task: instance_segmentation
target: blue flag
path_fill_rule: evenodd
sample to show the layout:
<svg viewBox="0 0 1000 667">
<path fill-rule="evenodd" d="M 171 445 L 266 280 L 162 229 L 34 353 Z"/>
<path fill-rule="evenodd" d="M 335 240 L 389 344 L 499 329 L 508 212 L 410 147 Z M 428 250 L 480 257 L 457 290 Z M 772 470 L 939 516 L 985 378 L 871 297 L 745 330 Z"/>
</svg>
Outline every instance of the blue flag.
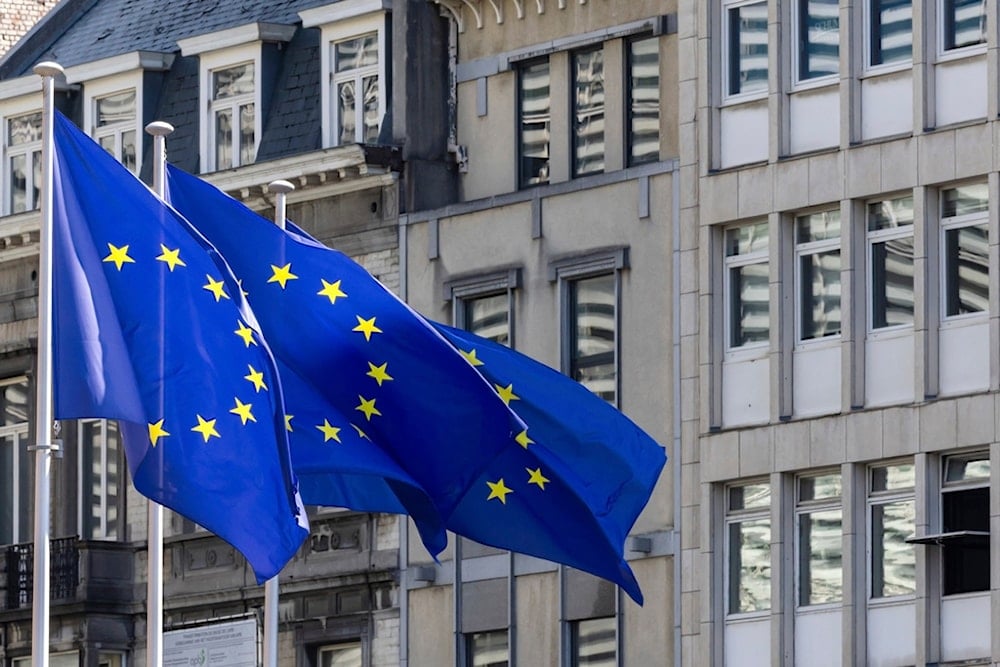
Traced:
<svg viewBox="0 0 1000 667">
<path fill-rule="evenodd" d="M 402 511 L 412 516 L 430 553 L 437 554 L 446 544 L 445 521 L 488 464 L 511 446 L 524 427 L 488 384 L 437 331 L 351 259 L 322 245 L 293 226 L 286 232 L 202 180 L 168 167 L 168 200 L 224 255 L 243 285 L 277 360 L 285 393 L 293 466 L 300 481 L 306 504 L 337 505 L 360 511 Z"/>
<path fill-rule="evenodd" d="M 649 498 L 666 460 L 664 449 L 624 415 L 576 381 L 505 346 L 456 328 L 433 324 L 498 391 L 529 428 L 517 438 L 518 446 L 493 463 L 448 522 L 448 529 L 491 546 L 510 549 L 563 563 L 618 583 L 637 603 L 643 600 L 637 583 L 623 556 L 625 539 Z M 488 489 L 487 502 L 483 503 L 483 488 Z"/>
<path fill-rule="evenodd" d="M 55 417 L 59 419 L 104 418 L 119 420 L 128 464 L 138 491 L 217 534 L 243 553 L 261 582 L 277 574 L 309 534 L 291 470 L 280 386 L 273 361 L 245 299 L 223 259 L 190 225 L 66 118 L 55 117 L 53 198 L 54 352 Z"/>
</svg>

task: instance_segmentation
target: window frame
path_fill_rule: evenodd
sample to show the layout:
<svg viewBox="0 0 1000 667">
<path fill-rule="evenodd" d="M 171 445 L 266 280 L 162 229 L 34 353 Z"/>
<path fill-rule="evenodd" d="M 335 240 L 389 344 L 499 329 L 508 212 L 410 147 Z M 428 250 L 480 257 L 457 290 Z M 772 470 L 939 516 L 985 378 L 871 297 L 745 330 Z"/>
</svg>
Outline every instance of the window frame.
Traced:
<svg viewBox="0 0 1000 667">
<path fill-rule="evenodd" d="M 606 125 L 607 117 L 606 90 L 605 47 L 603 41 L 571 51 L 569 55 L 570 74 L 569 79 L 569 93 L 570 161 L 571 178 L 580 178 L 603 173 L 607 170 L 607 136 Z M 594 77 L 591 86 L 600 86 L 601 105 L 592 109 L 586 123 L 581 121 L 582 110 L 579 105 L 578 87 L 579 83 L 578 70 L 578 58 L 597 55 L 600 61 L 600 77 Z M 578 142 L 580 128 L 598 119 L 602 126 L 600 137 L 600 159 L 597 164 L 599 168 L 593 167 L 586 171 L 581 170 L 582 159 Z M 551 116 L 551 68 L 550 70 L 550 118 Z M 600 108 L 599 114 L 595 109 Z"/>
<path fill-rule="evenodd" d="M 842 306 L 843 302 L 843 250 L 842 246 L 843 230 L 843 221 L 839 207 L 834 207 L 817 210 L 802 212 L 794 216 L 792 221 L 793 227 L 794 264 L 793 269 L 794 290 L 795 347 L 799 349 L 837 343 L 842 339 L 844 327 Z M 810 338 L 803 338 L 803 321 L 805 292 L 803 282 L 802 259 L 808 256 L 826 254 L 836 250 L 840 256 L 840 274 L 839 278 L 841 311 L 840 327 L 838 333 Z M 798 220 L 819 214 L 830 214 L 835 212 L 840 221 L 840 232 L 836 238 L 799 242 Z"/>
<path fill-rule="evenodd" d="M 866 298 L 866 331 L 868 337 L 874 339 L 887 334 L 896 334 L 913 329 L 917 312 L 915 267 L 916 263 L 915 230 L 917 222 L 915 211 L 909 225 L 879 230 L 869 231 L 869 205 L 911 198 L 914 202 L 912 192 L 896 195 L 887 195 L 882 198 L 866 201 L 863 219 L 865 238 Z M 911 257 L 911 266 L 915 268 L 911 280 L 911 290 L 914 298 L 913 309 L 909 323 L 875 327 L 875 284 L 873 251 L 876 244 L 889 242 L 909 236 L 914 251 Z"/>
<path fill-rule="evenodd" d="M 794 540 L 794 583 L 795 609 L 805 611 L 816 611 L 840 607 L 843 603 L 845 586 L 843 578 L 844 574 L 843 563 L 844 559 L 843 540 L 844 500 L 842 475 L 839 469 L 826 470 L 797 476 L 795 480 Z M 801 530 L 803 518 L 818 512 L 829 512 L 839 510 L 841 530 L 840 569 L 841 578 L 839 599 L 820 603 L 803 603 L 802 598 L 802 586 L 805 572 L 802 567 L 804 555 Z M 802 481 L 810 479 L 833 476 L 840 478 L 840 495 L 816 499 L 802 499 Z"/>
<path fill-rule="evenodd" d="M 625 84 L 625 102 L 624 106 L 625 118 L 623 124 L 625 139 L 625 150 L 624 163 L 629 167 L 657 162 L 660 160 L 661 140 L 660 124 L 662 120 L 662 78 L 660 74 L 660 69 L 662 61 L 660 35 L 644 33 L 629 37 L 624 42 L 624 53 L 623 62 L 625 70 L 623 77 Z M 635 154 L 635 133 L 634 123 L 636 116 L 635 112 L 636 102 L 634 93 L 635 69 L 632 47 L 636 44 L 642 42 L 650 42 L 656 45 L 657 59 L 657 104 L 657 133 L 656 138 L 657 152 L 650 157 L 637 158 Z"/>
<path fill-rule="evenodd" d="M 758 356 L 769 349 L 772 326 L 770 320 L 771 313 L 770 292 L 770 279 L 768 290 L 768 338 L 762 341 L 733 345 L 733 327 L 734 295 L 732 281 L 732 269 L 753 265 L 762 264 L 766 265 L 770 275 L 770 250 L 772 241 L 769 221 L 765 220 L 726 226 L 722 230 L 722 265 L 723 271 L 722 282 L 724 346 L 726 360 Z M 746 253 L 730 255 L 726 246 L 726 236 L 731 230 L 756 226 L 762 226 L 768 230 L 768 238 L 763 249 L 752 250 Z"/>
<path fill-rule="evenodd" d="M 837 42 L 838 54 L 838 72 L 810 77 L 803 77 L 803 66 L 805 55 L 805 48 L 808 32 L 804 24 L 808 13 L 804 10 L 808 5 L 809 0 L 794 0 L 791 7 L 791 17 L 793 45 L 794 52 L 792 56 L 792 90 L 795 91 L 833 85 L 839 81 L 840 75 L 839 57 L 841 44 L 839 18 L 839 2 L 838 6 L 838 38 Z"/>
<path fill-rule="evenodd" d="M 988 46 L 988 38 L 984 34 L 983 41 L 963 46 L 947 47 L 948 37 L 948 28 L 950 23 L 946 9 L 948 4 L 955 0 L 935 0 L 937 15 L 936 45 L 937 49 L 937 62 L 946 62 L 950 60 L 963 58 L 986 53 Z M 985 21 L 989 22 L 989 14 L 984 8 L 982 16 Z"/>
<path fill-rule="evenodd" d="M 961 591 L 950 593 L 946 592 L 947 549 L 956 545 L 958 536 L 952 531 L 945 531 L 944 523 L 945 517 L 944 505 L 946 495 L 973 490 L 985 490 L 988 497 L 992 478 L 992 469 L 989 476 L 955 481 L 947 481 L 948 461 L 955 459 L 971 459 L 985 460 L 988 464 L 992 464 L 988 449 L 944 456 L 941 462 L 941 484 L 938 499 L 941 521 L 939 527 L 941 531 L 940 538 L 933 543 L 941 546 L 940 569 L 941 595 L 948 598 L 957 596 L 989 594 L 990 587 L 992 559 L 989 555 L 991 541 L 989 527 L 990 520 L 988 508 L 986 514 L 987 528 L 985 537 L 987 554 L 987 573 L 985 586 L 979 590 Z"/>
<path fill-rule="evenodd" d="M 77 519 L 78 533 L 83 540 L 120 541 L 124 538 L 126 480 L 124 450 L 121 433 L 115 421 L 95 418 L 75 420 L 78 474 L 77 497 Z M 92 506 L 88 499 L 93 496 L 85 491 L 94 486 L 93 473 L 97 465 L 84 450 L 84 430 L 87 424 L 101 424 L 99 449 L 101 458 L 99 471 L 101 515 L 96 528 L 92 523 L 92 517 L 88 518 L 87 511 Z M 108 460 L 113 455 L 118 472 L 117 493 L 113 496 L 118 518 L 117 534 L 110 534 L 107 523 L 107 512 L 110 507 L 108 488 Z M 109 427 L 113 422 L 117 440 L 117 451 L 108 451 Z M 87 469 L 88 462 L 92 465 Z"/>
<path fill-rule="evenodd" d="M 101 138 L 107 136 L 115 136 L 116 152 L 112 154 L 121 163 L 122 134 L 129 131 L 135 131 L 136 161 L 133 173 L 138 175 L 142 169 L 143 146 L 145 133 L 143 125 L 144 113 L 144 99 L 141 72 L 123 74 L 84 82 L 84 111 L 83 126 L 92 138 L 99 143 Z M 135 93 L 134 118 L 131 123 L 125 121 L 100 128 L 97 127 L 97 103 L 101 99 L 130 90 Z"/>
<path fill-rule="evenodd" d="M 732 40 L 734 36 L 731 26 L 730 12 L 737 11 L 746 6 L 753 5 L 763 5 L 768 12 L 768 0 L 721 0 L 721 61 L 721 89 L 723 105 L 732 104 L 763 99 L 767 97 L 770 91 L 770 60 L 771 50 L 769 25 L 767 30 L 768 38 L 767 42 L 768 60 L 767 72 L 768 82 L 763 88 L 747 91 L 739 90 L 733 93 L 733 64 L 739 61 L 738 57 L 734 60 Z"/>
<path fill-rule="evenodd" d="M 3 175 L 2 192 L 3 199 L 0 208 L 4 216 L 10 215 L 27 214 L 39 211 L 40 196 L 23 211 L 13 211 L 13 202 L 12 171 L 10 167 L 11 158 L 17 155 L 28 155 L 29 159 L 37 153 L 40 165 L 41 158 L 42 142 L 41 138 L 36 142 L 30 142 L 20 145 L 12 151 L 9 141 L 9 124 L 11 120 L 35 114 L 41 114 L 41 108 L 36 100 L 28 100 L 23 98 L 17 101 L 9 103 L 5 100 L 0 121 L 0 131 L 2 135 L 0 142 L 3 153 L 0 171 Z M 34 182 L 33 168 L 29 165 L 28 173 L 29 179 L 26 185 L 26 192 L 32 193 Z"/>
<path fill-rule="evenodd" d="M 771 511 L 774 490 L 768 478 L 759 478 L 730 483 L 723 486 L 723 510 L 722 581 L 722 603 L 723 617 L 726 621 L 768 617 L 771 613 L 774 590 L 774 573 L 771 567 L 771 553 L 773 549 L 774 529 Z M 732 526 L 749 522 L 767 521 L 769 534 L 768 545 L 768 600 L 766 608 L 746 611 L 733 611 L 733 579 L 734 565 L 733 561 Z M 735 509 L 730 508 L 730 494 L 734 489 L 754 486 L 767 487 L 767 505 Z"/>
<path fill-rule="evenodd" d="M 507 296 L 507 347 L 515 349 L 515 295 L 521 284 L 521 267 L 511 268 L 479 275 L 455 278 L 444 283 L 443 298 L 445 302 L 451 302 L 452 318 L 455 327 L 475 333 L 468 326 L 466 306 L 477 299 L 503 295 Z"/>
<path fill-rule="evenodd" d="M 910 37 L 910 57 L 907 59 L 888 63 L 882 62 L 876 64 L 872 62 L 875 54 L 874 49 L 874 41 L 875 37 L 873 27 L 876 4 L 883 0 L 864 0 L 862 9 L 863 15 L 863 56 L 862 73 L 874 75 L 910 69 L 913 65 L 913 11 L 912 0 L 910 0 L 910 20 L 911 24 Z"/>
<path fill-rule="evenodd" d="M 476 663 L 475 660 L 474 643 L 476 636 L 482 635 L 493 636 L 498 636 L 502 634 L 505 640 L 504 646 L 506 651 L 505 665 L 510 663 L 510 632 L 508 627 L 489 630 L 484 630 L 472 632 L 465 632 L 462 637 L 464 644 L 464 663 L 465 667 L 475 667 Z"/>
<path fill-rule="evenodd" d="M 32 475 L 33 467 L 31 453 L 20 445 L 28 445 L 29 432 L 31 425 L 32 409 L 31 384 L 26 376 L 16 376 L 0 379 L 0 393 L 10 385 L 23 384 L 26 400 L 26 421 L 0 426 L 0 439 L 10 437 L 14 440 L 11 461 L 12 473 L 24 469 L 30 476 L 26 479 L 16 475 L 12 482 L 11 490 L 13 502 L 10 509 L 12 536 L 11 545 L 24 543 L 32 540 L 32 530 L 29 513 L 21 511 L 20 505 L 22 500 L 27 500 L 31 495 L 31 491 L 35 482 Z M 23 518 L 30 520 L 25 527 L 25 535 L 20 534 L 20 519 Z M 0 541 L 0 546 L 5 546 L 4 542 Z M 27 462 L 22 461 L 23 456 Z"/>
<path fill-rule="evenodd" d="M 956 184 L 941 189 L 938 206 L 939 220 L 938 228 L 940 255 L 939 288 L 941 297 L 939 311 L 942 326 L 946 327 L 971 321 L 989 318 L 989 292 L 992 281 L 992 273 L 989 258 L 989 212 L 990 202 L 988 184 L 982 180 Z M 948 315 L 948 306 L 951 269 L 947 252 L 947 241 L 949 232 L 969 227 L 984 227 L 987 233 L 987 304 L 985 310 Z M 959 188 L 965 185 L 983 185 L 986 189 L 985 210 L 961 215 L 945 217 L 944 212 L 945 199 L 944 195 L 946 191 Z"/>
<path fill-rule="evenodd" d="M 874 593 L 875 581 L 875 572 L 874 561 L 876 553 L 874 546 L 874 508 L 878 506 L 910 501 L 914 509 L 913 531 L 916 531 L 916 500 L 917 472 L 915 462 L 911 459 L 885 461 L 868 466 L 866 470 L 866 539 L 866 569 L 867 573 L 866 598 L 868 606 L 877 606 L 883 604 L 892 604 L 902 601 L 915 599 L 916 595 L 916 583 L 917 579 L 916 566 L 914 566 L 913 592 L 895 595 L 883 595 L 876 597 Z M 880 468 L 886 468 L 908 464 L 913 470 L 913 485 L 887 490 L 873 491 L 874 471 Z M 909 541 L 913 535 L 904 539 L 911 549 L 915 549 Z M 914 551 L 914 563 L 917 558 Z"/>
<path fill-rule="evenodd" d="M 322 667 L 322 661 L 324 653 L 347 649 L 358 649 L 360 652 L 360 665 L 365 665 L 365 643 L 360 639 L 354 640 L 336 641 L 316 646 L 314 653 L 315 659 L 315 667 Z"/>
<path fill-rule="evenodd" d="M 516 68 L 515 111 L 514 117 L 516 142 L 516 157 L 515 164 L 517 188 L 521 190 L 547 185 L 551 182 L 552 152 L 552 62 L 548 55 L 518 62 Z M 526 177 L 524 168 L 525 128 L 524 100 L 525 96 L 524 78 L 525 70 L 544 64 L 547 71 L 548 81 L 547 85 L 546 142 L 546 150 L 545 165 L 539 169 L 539 173 L 545 172 L 544 176 L 538 176 L 534 182 Z"/>
<path fill-rule="evenodd" d="M 602 617 L 584 618 L 569 621 L 569 636 L 568 640 L 569 648 L 569 663 L 570 667 L 577 667 L 582 664 L 590 664 L 589 661 L 586 663 L 581 663 L 582 656 L 580 652 L 581 647 L 580 638 L 581 624 L 593 624 L 610 622 L 614 630 L 613 644 L 615 655 L 614 661 L 618 664 L 620 649 L 620 638 L 619 625 L 617 616 L 600 616 Z M 605 629 L 599 625 L 599 629 Z"/>
</svg>

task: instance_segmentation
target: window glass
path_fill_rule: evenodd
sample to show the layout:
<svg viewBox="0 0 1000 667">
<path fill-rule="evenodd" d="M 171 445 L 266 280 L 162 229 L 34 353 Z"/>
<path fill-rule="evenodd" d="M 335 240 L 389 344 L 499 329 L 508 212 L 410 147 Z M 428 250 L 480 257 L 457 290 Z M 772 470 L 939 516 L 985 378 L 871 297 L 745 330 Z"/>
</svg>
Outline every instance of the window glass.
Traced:
<svg viewBox="0 0 1000 667">
<path fill-rule="evenodd" d="M 799 480 L 799 498 L 800 502 L 806 501 L 839 499 L 841 495 L 842 489 L 841 477 L 839 473 L 831 473 L 833 474 L 804 477 Z"/>
<path fill-rule="evenodd" d="M 978 480 L 990 480 L 990 463 L 988 454 L 982 453 L 969 455 L 960 455 L 947 457 L 945 467 L 945 483 Z"/>
<path fill-rule="evenodd" d="M 734 510 L 769 508 L 770 504 L 770 486 L 767 482 L 758 484 L 749 484 L 730 487 L 728 490 L 728 510 Z"/>
<path fill-rule="evenodd" d="M 806 606 L 839 602 L 842 598 L 843 581 L 842 574 L 842 536 L 841 477 L 838 472 L 820 475 L 803 476 L 798 479 L 798 499 L 796 511 L 798 530 L 797 542 L 798 606 Z"/>
<path fill-rule="evenodd" d="M 769 292 L 768 227 L 766 222 L 732 228 L 725 231 L 726 263 L 726 285 L 728 308 L 729 344 L 731 348 L 766 343 L 769 338 Z"/>
<path fill-rule="evenodd" d="M 336 130 L 337 143 L 341 145 L 351 143 L 377 143 L 381 124 L 381 97 L 379 77 L 379 48 L 378 33 L 373 32 L 354 38 L 335 43 L 333 47 Z"/>
<path fill-rule="evenodd" d="M 571 664 L 575 667 L 615 667 L 617 660 L 616 619 L 612 617 L 580 620 L 573 623 L 571 641 L 572 651 Z"/>
<path fill-rule="evenodd" d="M 573 53 L 573 131 L 574 137 L 573 154 L 574 176 L 604 172 L 604 87 L 603 48 Z"/>
<path fill-rule="evenodd" d="M 868 0 L 870 12 L 870 65 L 874 66 L 907 61 L 911 59 L 912 49 L 912 0 Z"/>
<path fill-rule="evenodd" d="M 362 667 L 362 647 L 360 642 L 353 642 L 321 647 L 318 652 L 318 659 L 319 667 Z"/>
<path fill-rule="evenodd" d="M 246 63 L 234 67 L 213 71 L 213 100 L 220 100 L 254 93 L 254 63 Z"/>
<path fill-rule="evenodd" d="M 655 161 L 659 158 L 660 88 L 659 73 L 659 39 L 655 37 L 631 40 L 628 47 L 629 68 L 628 135 L 629 145 L 629 165 Z"/>
<path fill-rule="evenodd" d="M 943 0 L 942 7 L 944 42 L 944 50 L 949 50 L 986 43 L 986 0 Z"/>
<path fill-rule="evenodd" d="M 42 123 L 40 111 L 12 118 L 7 121 L 8 189 L 7 209 L 11 214 L 37 209 L 39 200 L 39 189 L 41 178 L 41 139 Z"/>
<path fill-rule="evenodd" d="M 510 298 L 508 292 L 503 293 L 462 299 L 461 306 L 463 310 L 460 325 L 465 329 L 482 337 L 504 345 L 510 345 L 510 333 L 509 310 Z"/>
<path fill-rule="evenodd" d="M 915 533 L 915 504 L 913 494 L 915 471 L 911 462 L 874 467 L 870 469 L 869 505 L 870 509 L 871 598 L 882 598 L 913 594 L 915 590 L 915 547 L 905 541 Z"/>
<path fill-rule="evenodd" d="M 125 659 L 123 654 L 117 653 L 102 653 L 99 654 L 98 661 L 98 667 L 125 667 Z"/>
<path fill-rule="evenodd" d="M 840 274 L 841 268 L 840 245 L 840 213 L 838 209 L 824 212 L 801 216 L 796 219 L 796 254 L 798 258 L 799 322 L 799 340 L 810 340 L 841 334 L 841 287 Z"/>
<path fill-rule="evenodd" d="M 335 71 L 339 73 L 378 64 L 378 42 L 376 33 L 371 33 L 360 37 L 339 42 L 335 44 Z"/>
<path fill-rule="evenodd" d="M 976 183 L 943 190 L 941 196 L 943 239 L 944 316 L 948 317 L 988 311 L 989 302 L 989 281 L 988 194 L 986 183 Z"/>
<path fill-rule="evenodd" d="M 616 277 L 613 273 L 569 281 L 568 288 L 570 323 L 570 376 L 585 386 L 591 391 L 613 405 L 616 400 L 617 374 L 616 369 Z"/>
<path fill-rule="evenodd" d="M 839 69 L 839 0 L 798 0 L 799 58 L 799 80 L 805 80 L 837 74 Z"/>
<path fill-rule="evenodd" d="M 550 121 L 549 64 L 547 60 L 524 66 L 519 73 L 519 111 L 520 157 L 519 178 L 521 186 L 527 186 L 547 183 L 549 176 L 549 143 Z"/>
<path fill-rule="evenodd" d="M 867 210 L 868 241 L 870 253 L 870 300 L 871 328 L 875 329 L 912 324 L 914 304 L 913 265 L 913 200 L 911 195 L 895 199 L 870 203 Z"/>
<path fill-rule="evenodd" d="M 942 490 L 942 520 L 941 533 L 954 535 L 942 547 L 943 594 L 948 595 L 990 590 L 990 524 L 989 499 L 990 465 L 988 453 L 982 453 L 947 457 L 944 462 L 944 476 Z"/>
<path fill-rule="evenodd" d="M 747 613 L 770 609 L 770 588 L 771 568 L 770 550 L 771 534 L 770 511 L 770 485 L 765 482 L 727 487 L 727 517 L 726 549 L 728 592 L 727 609 L 730 614 Z"/>
<path fill-rule="evenodd" d="M 253 63 L 246 63 L 212 72 L 212 128 L 214 147 L 213 153 L 215 170 L 226 169 L 252 163 L 255 157 L 255 67 Z"/>
<path fill-rule="evenodd" d="M 466 635 L 467 663 L 468 667 L 508 667 L 508 634 L 506 630 L 497 630 L 495 631 L 472 633 Z"/>
<path fill-rule="evenodd" d="M 733 95 L 768 90 L 768 67 L 767 2 L 759 2 L 731 7 L 727 9 L 728 31 L 728 55 L 729 77 L 727 89 L 728 94 Z"/>
<path fill-rule="evenodd" d="M 28 448 L 27 380 L 20 379 L 0 385 L 0 418 L 3 422 L 0 426 L 0 545 L 21 543 L 31 540 L 31 514 L 28 510 L 27 501 L 31 492 L 31 475 L 33 458 Z"/>
<path fill-rule="evenodd" d="M 84 514 L 80 534 L 87 539 L 119 539 L 119 513 L 122 478 L 122 455 L 117 422 L 104 420 L 82 420 L 77 423 L 78 435 L 77 445 L 82 457 L 81 464 L 81 495 Z"/>
</svg>

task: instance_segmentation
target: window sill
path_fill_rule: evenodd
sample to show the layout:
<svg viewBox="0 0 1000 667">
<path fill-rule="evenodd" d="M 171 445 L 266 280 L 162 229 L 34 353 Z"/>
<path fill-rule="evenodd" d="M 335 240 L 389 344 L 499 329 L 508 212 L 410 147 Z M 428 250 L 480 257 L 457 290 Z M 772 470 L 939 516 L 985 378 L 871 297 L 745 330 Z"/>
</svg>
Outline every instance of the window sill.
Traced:
<svg viewBox="0 0 1000 667">
<path fill-rule="evenodd" d="M 985 56 L 987 52 L 987 44 L 978 44 L 973 46 L 963 47 L 947 51 L 940 51 L 937 55 L 935 64 L 953 63 L 957 61 L 980 58 Z"/>
<path fill-rule="evenodd" d="M 806 92 L 813 92 L 827 88 L 834 90 L 839 87 L 839 74 L 837 75 L 831 75 L 804 80 L 799 81 L 793 84 L 789 93 L 794 94 Z"/>
<path fill-rule="evenodd" d="M 902 63 L 895 63 L 887 65 L 880 65 L 867 68 L 863 71 L 859 78 L 863 81 L 867 79 L 896 74 L 907 73 L 912 74 L 913 61 L 907 61 Z"/>
</svg>

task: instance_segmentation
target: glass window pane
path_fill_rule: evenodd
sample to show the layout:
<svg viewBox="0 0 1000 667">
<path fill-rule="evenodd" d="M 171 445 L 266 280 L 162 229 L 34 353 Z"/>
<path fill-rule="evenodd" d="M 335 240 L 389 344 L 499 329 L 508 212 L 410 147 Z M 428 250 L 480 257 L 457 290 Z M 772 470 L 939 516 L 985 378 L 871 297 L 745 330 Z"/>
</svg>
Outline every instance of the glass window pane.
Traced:
<svg viewBox="0 0 1000 667">
<path fill-rule="evenodd" d="M 241 105 L 239 109 L 240 117 L 240 165 L 245 165 L 253 163 L 255 156 L 255 107 L 251 104 Z"/>
<path fill-rule="evenodd" d="M 123 655 L 118 653 L 100 653 L 98 659 L 98 667 L 124 667 L 125 664 Z"/>
<path fill-rule="evenodd" d="M 550 106 L 549 79 L 549 62 L 545 61 L 524 67 L 520 72 L 520 106 L 519 110 L 520 144 L 520 182 L 522 186 L 548 183 L 549 173 L 548 161 L 549 157 Z"/>
<path fill-rule="evenodd" d="M 766 251 L 768 247 L 768 222 L 762 222 L 755 224 L 731 228 L 726 230 L 725 235 L 726 256 L 734 256 Z"/>
<path fill-rule="evenodd" d="M 217 100 L 254 93 L 254 63 L 246 63 L 239 66 L 213 71 L 213 99 Z"/>
<path fill-rule="evenodd" d="M 28 423 L 28 388 L 26 379 L 15 382 L 0 385 L 0 426 L 8 426 Z"/>
<path fill-rule="evenodd" d="M 911 594 L 915 592 L 915 553 L 913 545 L 904 542 L 914 534 L 915 511 L 914 500 L 901 501 L 876 505 L 872 506 L 872 597 L 877 598 Z"/>
<path fill-rule="evenodd" d="M 839 70 L 839 0 L 799 0 L 799 29 L 800 33 L 799 50 L 799 78 L 803 80 L 837 74 Z"/>
<path fill-rule="evenodd" d="M 574 139 L 573 151 L 574 175 L 580 175 L 603 172 L 604 168 L 604 101 L 603 48 L 589 51 L 575 53 L 573 57 L 574 67 L 573 125 Z"/>
<path fill-rule="evenodd" d="M 770 505 L 770 486 L 768 483 L 748 484 L 728 488 L 728 502 L 727 506 L 729 511 L 760 508 L 768 508 Z"/>
<path fill-rule="evenodd" d="M 770 608 L 770 571 L 771 567 L 770 544 L 770 519 L 758 519 L 729 523 L 729 613 L 740 613 L 762 611 Z"/>
<path fill-rule="evenodd" d="M 986 43 L 986 0 L 944 0 L 943 6 L 944 22 L 944 47 L 947 50 Z"/>
<path fill-rule="evenodd" d="M 913 236 L 905 237 L 871 244 L 872 288 L 872 329 L 912 324 L 914 308 L 913 263 Z"/>
<path fill-rule="evenodd" d="M 657 160 L 659 155 L 660 94 L 659 83 L 659 39 L 654 37 L 629 42 L 629 122 L 630 164 L 637 164 Z"/>
<path fill-rule="evenodd" d="M 16 213 L 29 210 L 27 161 L 28 157 L 26 154 L 12 156 L 10 160 L 10 199 L 9 203 L 11 213 Z"/>
<path fill-rule="evenodd" d="M 841 509 L 832 509 L 802 514 L 799 520 L 799 604 L 803 606 L 829 603 L 841 600 L 843 583 L 842 572 L 842 544 Z"/>
<path fill-rule="evenodd" d="M 16 449 L 17 439 L 11 436 L 0 437 L 0 545 L 14 544 L 14 527 L 15 499 L 20 497 L 18 477 L 15 468 L 18 453 Z"/>
<path fill-rule="evenodd" d="M 738 347 L 750 344 L 767 342 L 769 338 L 769 265 L 765 262 L 730 268 L 729 272 L 731 301 L 730 306 L 730 347 Z"/>
<path fill-rule="evenodd" d="M 482 337 L 504 345 L 509 345 L 509 297 L 506 292 L 500 294 L 464 299 L 461 304 L 464 310 L 462 324 L 465 329 Z"/>
<path fill-rule="evenodd" d="M 868 231 L 875 231 L 912 226 L 914 218 L 912 195 L 899 198 L 868 204 Z"/>
<path fill-rule="evenodd" d="M 330 646 L 321 648 L 319 652 L 319 667 L 362 667 L 362 648 L 360 642 L 340 645 Z"/>
<path fill-rule="evenodd" d="M 233 142 L 232 109 L 225 109 L 216 112 L 215 117 L 216 123 L 215 132 L 216 154 L 215 165 L 216 169 L 227 169 L 233 167 Z"/>
<path fill-rule="evenodd" d="M 808 501 L 840 498 L 842 490 L 841 477 L 839 473 L 832 473 L 831 474 L 803 477 L 799 478 L 799 501 Z"/>
<path fill-rule="evenodd" d="M 840 249 L 831 251 L 807 254 L 800 256 L 800 335 L 802 340 L 808 340 L 841 334 L 841 289 L 840 278 L 841 266 Z"/>
<path fill-rule="evenodd" d="M 912 47 L 912 0 L 870 0 L 870 32 L 871 66 L 906 61 L 911 59 Z"/>
<path fill-rule="evenodd" d="M 729 31 L 729 74 L 728 91 L 730 95 L 768 90 L 768 44 L 767 3 L 761 2 L 728 9 Z"/>
<path fill-rule="evenodd" d="M 335 72 L 339 73 L 351 70 L 378 64 L 378 44 L 377 33 L 371 33 L 360 37 L 337 43 L 334 48 L 335 58 Z"/>
<path fill-rule="evenodd" d="M 114 421 L 105 421 L 107 454 L 106 455 L 105 482 L 106 506 L 105 529 L 105 539 L 119 540 L 119 504 L 123 482 L 122 475 L 122 463 L 124 459 L 122 453 L 118 427 L 118 423 Z"/>
<path fill-rule="evenodd" d="M 96 127 L 102 127 L 113 124 L 131 122 L 135 122 L 135 111 L 136 93 L 134 88 L 130 90 L 99 98 L 95 100 L 96 112 Z"/>
<path fill-rule="evenodd" d="M 338 84 L 337 93 L 338 102 L 339 144 L 356 143 L 356 129 L 357 123 L 356 112 L 356 83 L 352 79 Z"/>
<path fill-rule="evenodd" d="M 606 401 L 613 403 L 616 399 L 616 361 L 615 357 L 616 311 L 615 276 L 610 274 L 569 282 L 569 294 L 571 321 L 571 376 Z"/>
<path fill-rule="evenodd" d="M 945 230 L 945 287 L 946 315 L 951 316 L 987 311 L 989 303 L 989 255 L 988 226 L 984 224 Z"/>
<path fill-rule="evenodd" d="M 506 630 L 498 630 L 486 632 L 474 633 L 467 636 L 468 667 L 508 667 L 508 634 Z"/>
<path fill-rule="evenodd" d="M 14 146 L 41 141 L 42 123 L 41 112 L 37 112 L 9 119 L 8 124 L 8 146 Z"/>
<path fill-rule="evenodd" d="M 946 459 L 945 474 L 944 478 L 945 482 L 956 482 L 968 480 L 990 480 L 990 462 L 988 453 L 979 453 L 970 455 L 951 456 Z"/>
<path fill-rule="evenodd" d="M 103 425 L 101 420 L 88 420 L 80 423 L 80 449 L 85 455 L 88 464 L 85 468 L 86 479 L 81 481 L 81 487 L 84 491 L 85 515 L 87 519 L 87 524 L 82 532 L 89 539 L 101 538 L 103 534 L 104 501 L 104 459 Z"/>
<path fill-rule="evenodd" d="M 136 132 L 134 130 L 121 133 L 122 145 L 122 152 L 120 160 L 123 165 L 131 171 L 135 171 L 137 164 Z"/>
<path fill-rule="evenodd" d="M 616 667 L 616 620 L 613 616 L 605 618 L 591 619 L 578 621 L 574 624 L 572 642 L 573 648 L 572 665 L 582 667 Z"/>
<path fill-rule="evenodd" d="M 871 490 L 875 492 L 901 490 L 913 488 L 915 484 L 915 470 L 912 463 L 905 463 L 885 466 L 876 466 L 871 469 Z"/>
<path fill-rule="evenodd" d="M 117 145 L 116 136 L 112 134 L 101 136 L 98 140 L 98 144 L 107 152 L 112 156 L 116 156 L 116 151 Z"/>
<path fill-rule="evenodd" d="M 362 82 L 364 97 L 364 132 L 363 141 L 367 143 L 377 143 L 379 132 L 380 119 L 379 114 L 379 85 L 377 76 L 365 77 Z"/>
<path fill-rule="evenodd" d="M 839 210 L 825 211 L 796 217 L 796 242 L 800 244 L 825 240 L 839 239 L 841 231 L 841 219 Z"/>
<path fill-rule="evenodd" d="M 987 211 L 989 202 L 988 193 L 988 187 L 986 183 L 974 183 L 953 188 L 949 188 L 942 191 L 942 217 L 952 217 Z"/>
</svg>

